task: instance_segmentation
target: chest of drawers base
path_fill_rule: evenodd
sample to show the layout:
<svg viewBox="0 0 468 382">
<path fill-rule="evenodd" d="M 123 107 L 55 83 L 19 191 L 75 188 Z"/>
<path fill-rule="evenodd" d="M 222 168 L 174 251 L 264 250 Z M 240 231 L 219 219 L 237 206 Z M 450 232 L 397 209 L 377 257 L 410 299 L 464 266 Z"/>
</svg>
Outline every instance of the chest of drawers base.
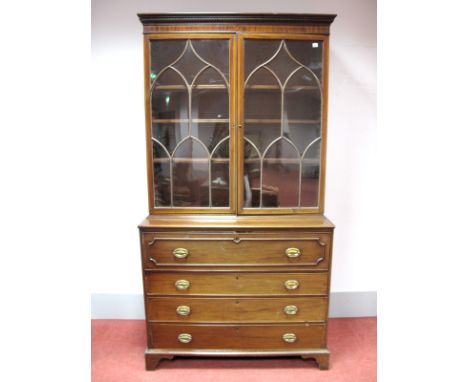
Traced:
<svg viewBox="0 0 468 382">
<path fill-rule="evenodd" d="M 292 225 L 277 219 L 274 226 L 264 225 L 256 219 L 255 226 L 246 226 L 246 222 L 235 221 L 228 225 L 203 227 L 177 223 L 176 219 L 169 224 L 146 219 L 140 226 L 147 335 L 146 370 L 154 370 L 162 359 L 171 359 L 176 356 L 225 357 L 268 357 L 295 356 L 315 360 L 320 369 L 327 369 L 330 354 L 327 347 L 327 330 L 333 225 L 323 217 L 320 221 L 303 218 Z"/>
<path fill-rule="evenodd" d="M 289 357 L 296 356 L 301 357 L 305 360 L 313 359 L 321 371 L 329 369 L 329 359 L 330 353 L 328 349 L 324 348 L 293 350 L 270 350 L 246 351 L 220 350 L 199 350 L 187 351 L 176 349 L 166 349 L 148 348 L 145 352 L 145 360 L 146 370 L 155 370 L 160 362 L 163 360 L 171 360 L 175 357 Z"/>
</svg>

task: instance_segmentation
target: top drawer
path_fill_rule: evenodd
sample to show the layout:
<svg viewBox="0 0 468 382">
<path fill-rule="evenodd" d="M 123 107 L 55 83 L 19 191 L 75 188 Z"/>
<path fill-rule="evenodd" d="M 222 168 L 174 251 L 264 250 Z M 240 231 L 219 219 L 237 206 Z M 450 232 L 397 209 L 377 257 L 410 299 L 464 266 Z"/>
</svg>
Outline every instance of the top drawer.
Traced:
<svg viewBox="0 0 468 382">
<path fill-rule="evenodd" d="M 208 266 L 212 265 L 239 266 L 279 266 L 298 265 L 314 267 L 321 270 L 328 269 L 331 237 L 329 233 L 295 233 L 291 232 L 261 233 L 245 233 L 241 234 L 221 232 L 203 233 L 155 233 L 142 233 L 142 244 L 145 269 L 153 269 L 159 266 Z"/>
</svg>

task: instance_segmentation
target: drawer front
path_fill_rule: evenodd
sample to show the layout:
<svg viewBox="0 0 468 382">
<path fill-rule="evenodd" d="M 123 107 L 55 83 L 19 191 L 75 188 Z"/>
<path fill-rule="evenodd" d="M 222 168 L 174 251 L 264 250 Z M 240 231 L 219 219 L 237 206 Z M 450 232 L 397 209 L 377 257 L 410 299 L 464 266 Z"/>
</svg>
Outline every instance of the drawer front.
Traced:
<svg viewBox="0 0 468 382">
<path fill-rule="evenodd" d="M 149 272 L 145 274 L 146 295 L 265 295 L 326 295 L 328 286 L 328 273 L 245 273 L 237 272 L 220 274 L 215 272 L 209 273 L 163 273 Z"/>
<path fill-rule="evenodd" d="M 313 267 L 319 269 L 327 269 L 328 265 L 330 241 L 330 235 L 325 233 L 310 234 L 304 233 L 291 233 L 238 234 L 216 233 L 184 235 L 180 234 L 146 233 L 142 235 L 144 254 L 144 265 L 146 269 L 153 269 L 159 266 L 208 266 L 212 265 L 271 266 L 277 266 L 300 265 Z"/>
<path fill-rule="evenodd" d="M 150 328 L 153 348 L 190 349 L 229 349 L 233 350 L 260 349 L 282 349 L 286 350 L 293 349 L 318 348 L 325 347 L 325 337 L 326 327 L 322 324 L 247 325 L 219 325 L 207 324 L 203 325 L 185 324 L 150 324 Z"/>
<path fill-rule="evenodd" d="M 240 321 L 282 322 L 325 321 L 327 314 L 327 298 L 321 297 L 254 298 L 198 298 L 176 297 L 150 297 L 148 301 L 147 308 L 149 321 L 199 322 L 226 322 Z"/>
</svg>

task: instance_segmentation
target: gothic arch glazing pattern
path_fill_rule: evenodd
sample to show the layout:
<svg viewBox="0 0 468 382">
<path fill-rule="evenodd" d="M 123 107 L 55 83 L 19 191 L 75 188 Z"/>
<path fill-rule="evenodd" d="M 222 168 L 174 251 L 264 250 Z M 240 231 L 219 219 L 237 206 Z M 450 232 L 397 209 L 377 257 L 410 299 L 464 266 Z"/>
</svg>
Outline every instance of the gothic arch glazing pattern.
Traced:
<svg viewBox="0 0 468 382">
<path fill-rule="evenodd" d="M 287 40 L 269 40 L 245 39 L 244 77 L 244 208 L 271 208 L 285 208 L 317 207 L 319 203 L 319 195 L 322 105 L 322 43 L 313 41 Z"/>
<path fill-rule="evenodd" d="M 179 39 L 175 40 L 152 40 L 150 47 L 151 54 L 150 93 L 151 115 L 151 127 L 153 151 L 154 207 L 207 207 L 230 207 L 229 192 L 230 183 L 229 130 L 230 79 L 229 74 L 229 40 L 221 39 Z"/>
</svg>

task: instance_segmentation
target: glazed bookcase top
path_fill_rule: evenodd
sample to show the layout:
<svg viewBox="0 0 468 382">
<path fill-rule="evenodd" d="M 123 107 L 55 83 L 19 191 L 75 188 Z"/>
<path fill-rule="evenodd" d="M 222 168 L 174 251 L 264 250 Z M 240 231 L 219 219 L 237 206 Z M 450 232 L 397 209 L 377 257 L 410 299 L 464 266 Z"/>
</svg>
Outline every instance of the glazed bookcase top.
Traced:
<svg viewBox="0 0 468 382">
<path fill-rule="evenodd" d="M 215 13 L 177 13 L 173 14 L 138 14 L 144 29 L 147 157 L 150 214 L 211 214 L 272 215 L 323 214 L 324 204 L 326 161 L 329 27 L 336 15 L 317 14 Z"/>
</svg>

